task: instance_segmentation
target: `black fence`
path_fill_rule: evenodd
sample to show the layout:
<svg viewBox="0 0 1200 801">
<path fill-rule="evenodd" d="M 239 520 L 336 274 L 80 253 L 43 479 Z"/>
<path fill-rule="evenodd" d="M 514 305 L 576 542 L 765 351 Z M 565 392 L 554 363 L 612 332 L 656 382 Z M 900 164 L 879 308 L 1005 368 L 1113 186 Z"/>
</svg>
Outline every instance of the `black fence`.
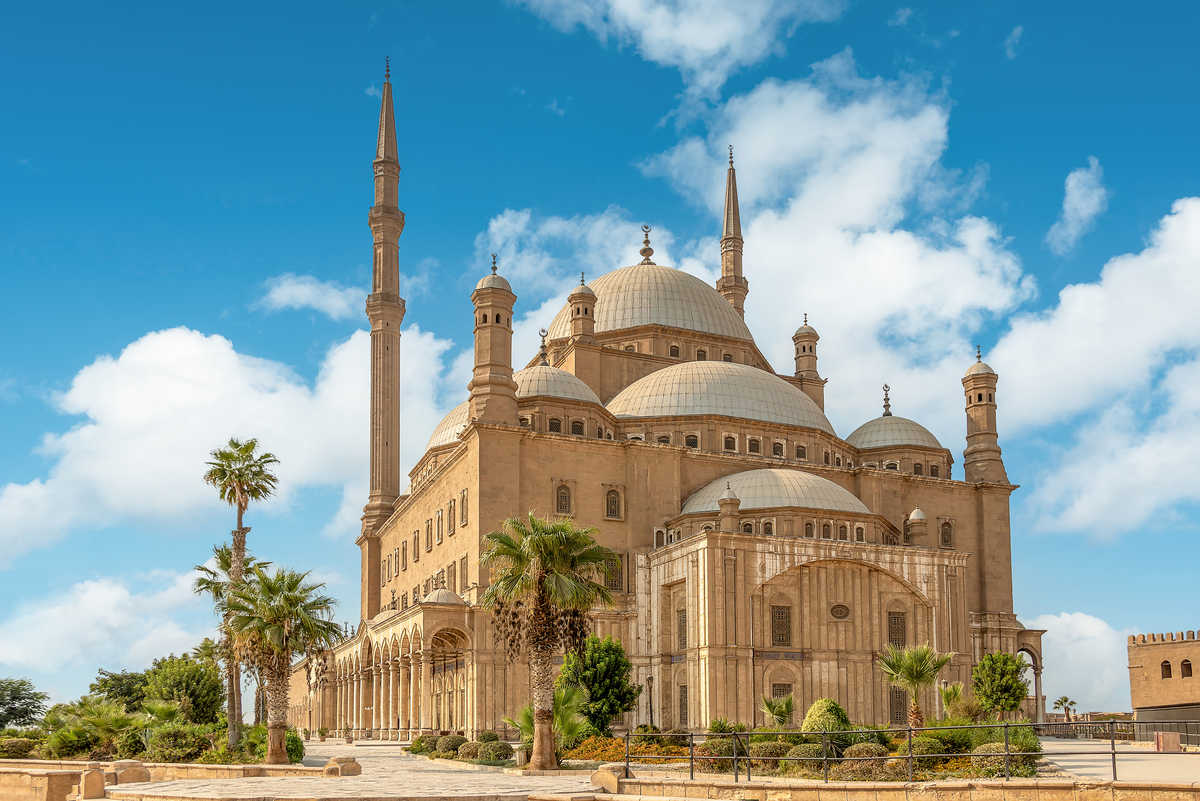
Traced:
<svg viewBox="0 0 1200 801">
<path fill-rule="evenodd" d="M 1079 740 L 1106 741 L 1109 748 L 1071 751 L 1055 750 L 1054 756 L 1069 756 L 1107 754 L 1111 765 L 1111 779 L 1117 781 L 1119 757 L 1131 753 L 1118 751 L 1118 743 L 1151 740 L 1159 732 L 1179 733 L 1181 746 L 1200 745 L 1200 721 L 1104 721 L 1057 723 L 1001 722 L 955 726 L 903 727 L 846 730 L 833 732 L 801 732 L 797 730 L 767 730 L 696 734 L 679 732 L 626 733 L 624 739 L 626 776 L 633 763 L 667 763 L 687 760 L 689 777 L 694 780 L 698 763 L 709 761 L 730 762 L 733 781 L 751 780 L 753 762 L 798 763 L 811 767 L 829 782 L 831 765 L 847 762 L 903 763 L 909 781 L 913 780 L 917 765 L 927 760 L 955 758 L 1003 758 L 1003 765 L 999 772 L 999 778 L 1010 779 L 1016 766 L 1041 759 L 1042 753 L 1018 750 L 1014 740 L 1019 730 L 1031 731 L 1038 736 Z M 1003 743 L 1003 750 L 961 753 L 913 753 L 913 739 L 927 733 L 987 729 L 1003 735 L 995 744 Z M 821 756 L 755 756 L 751 754 L 751 738 L 754 734 L 774 737 L 804 735 L 808 741 L 822 745 Z M 906 753 L 886 756 L 838 756 L 839 745 L 848 742 L 877 742 L 881 735 L 904 741 Z M 636 751 L 640 737 L 687 746 L 687 755 L 640 754 Z M 697 745 L 716 739 L 732 740 L 731 754 L 718 755 L 697 752 Z M 1165 752 L 1138 749 L 1136 755 L 1171 755 Z M 1191 753 L 1200 760 L 1200 752 Z"/>
</svg>

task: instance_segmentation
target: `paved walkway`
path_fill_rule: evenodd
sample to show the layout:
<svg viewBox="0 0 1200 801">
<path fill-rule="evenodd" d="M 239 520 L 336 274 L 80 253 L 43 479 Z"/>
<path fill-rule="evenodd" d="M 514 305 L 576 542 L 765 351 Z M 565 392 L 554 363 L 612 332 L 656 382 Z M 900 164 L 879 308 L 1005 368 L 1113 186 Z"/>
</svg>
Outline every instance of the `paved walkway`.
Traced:
<svg viewBox="0 0 1200 801">
<path fill-rule="evenodd" d="M 408 754 L 399 746 L 354 747 L 343 744 L 310 743 L 304 761 L 305 765 L 323 765 L 331 756 L 353 756 L 363 767 L 362 776 L 337 778 L 311 777 L 250 778 L 218 780 L 181 780 L 116 785 L 109 788 L 109 797 L 157 799 L 333 799 L 356 798 L 381 799 L 419 799 L 446 797 L 476 801 L 521 801 L 530 793 L 578 793 L 591 791 L 590 772 L 582 771 L 579 776 L 526 776 L 458 769 Z"/>
<path fill-rule="evenodd" d="M 1121 781 L 1149 781 L 1173 783 L 1188 783 L 1200 781 L 1200 753 L 1170 754 L 1157 754 L 1144 745 L 1124 746 L 1117 744 L 1117 779 Z M 1041 742 L 1047 759 L 1066 772 L 1082 778 L 1102 780 L 1112 780 L 1111 746 L 1108 741 L 1043 738 Z M 1062 752 L 1088 752 L 1084 753 L 1066 754 Z"/>
</svg>

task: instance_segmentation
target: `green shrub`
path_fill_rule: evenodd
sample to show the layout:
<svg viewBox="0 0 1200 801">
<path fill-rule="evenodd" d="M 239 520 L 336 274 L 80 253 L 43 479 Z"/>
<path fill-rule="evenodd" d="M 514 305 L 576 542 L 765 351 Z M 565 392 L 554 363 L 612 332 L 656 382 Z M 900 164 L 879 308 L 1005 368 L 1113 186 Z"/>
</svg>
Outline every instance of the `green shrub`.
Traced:
<svg viewBox="0 0 1200 801">
<path fill-rule="evenodd" d="M 638 746 L 659 745 L 663 743 L 663 738 L 658 735 L 662 731 L 656 726 L 645 724 L 640 724 L 634 730 L 631 740 L 631 746 Z"/>
<path fill-rule="evenodd" d="M 777 770 L 780 764 L 779 758 L 787 755 L 793 747 L 789 744 L 778 740 L 754 743 L 750 747 L 750 755 L 752 759 L 752 766 L 761 770 Z"/>
<path fill-rule="evenodd" d="M 0 739 L 0 758 L 7 759 L 24 759 L 31 753 L 36 744 L 33 739 L 22 737 L 13 737 L 9 738 Z"/>
<path fill-rule="evenodd" d="M 409 751 L 416 754 L 425 754 L 434 752 L 437 748 L 437 743 L 440 738 L 436 735 L 430 734 L 423 734 L 414 739 L 409 747 Z"/>
<path fill-rule="evenodd" d="M 305 750 L 303 741 L 294 729 L 288 729 L 285 736 L 285 747 L 289 762 L 294 764 L 302 762 L 304 756 Z"/>
<path fill-rule="evenodd" d="M 1041 745 L 1032 727 L 1025 724 L 1011 724 L 1007 726 L 1010 750 L 1025 752 L 1041 752 Z M 1005 726 L 1002 722 L 988 721 L 990 725 L 986 728 L 972 730 L 973 748 L 989 742 L 1005 742 Z"/>
<path fill-rule="evenodd" d="M 889 734 L 884 728 L 867 726 L 863 724 L 851 724 L 852 731 L 844 735 L 847 747 L 862 743 L 872 743 L 886 747 L 890 747 L 891 743 Z"/>
<path fill-rule="evenodd" d="M 457 759 L 457 752 L 453 751 L 446 751 L 438 750 L 429 755 L 431 758 L 440 759 Z"/>
<path fill-rule="evenodd" d="M 790 748 L 786 756 L 793 760 L 806 760 L 804 761 L 788 761 L 783 763 L 785 772 L 809 771 L 814 772 L 820 772 L 824 769 L 820 760 L 827 755 L 831 761 L 836 760 L 836 755 L 831 745 L 828 750 L 819 742 L 796 745 Z"/>
<path fill-rule="evenodd" d="M 902 781 L 907 779 L 907 768 L 901 760 L 883 758 L 877 760 L 845 761 L 831 765 L 829 775 L 832 780 L 839 781 Z M 859 745 L 878 746 L 872 743 L 860 743 Z"/>
<path fill-rule="evenodd" d="M 478 755 L 479 759 L 485 761 L 496 761 L 496 762 L 508 760 L 513 757 L 513 750 L 512 746 L 505 742 L 497 740 L 480 744 Z"/>
<path fill-rule="evenodd" d="M 437 740 L 436 751 L 456 753 L 461 745 L 467 742 L 467 738 L 460 735 L 444 735 Z"/>
<path fill-rule="evenodd" d="M 877 743 L 863 742 L 849 746 L 843 753 L 843 758 L 858 762 L 859 764 L 876 766 L 884 763 L 889 754 L 888 748 Z"/>
<path fill-rule="evenodd" d="M 483 743 L 479 741 L 467 741 L 458 747 L 457 756 L 461 759 L 477 759 L 479 754 L 480 749 Z"/>
<path fill-rule="evenodd" d="M 45 744 L 45 750 L 48 756 L 58 758 L 76 756 L 90 752 L 93 747 L 99 743 L 98 739 L 81 726 L 69 725 L 55 730 L 48 735 Z"/>
<path fill-rule="evenodd" d="M 486 730 L 479 733 L 477 741 L 481 743 L 499 741 L 499 736 L 495 731 Z"/>
<path fill-rule="evenodd" d="M 146 742 L 150 731 L 138 728 L 133 728 L 120 735 L 116 740 L 116 756 L 120 759 L 136 759 L 146 751 Z"/>
<path fill-rule="evenodd" d="M 746 756 L 746 744 L 744 739 L 739 742 L 728 736 L 719 736 L 708 738 L 695 746 L 696 757 L 712 757 L 704 759 L 697 759 L 696 765 L 697 769 L 707 772 L 722 772 L 731 770 L 733 765 L 733 756 Z"/>
<path fill-rule="evenodd" d="M 925 769 L 934 767 L 940 759 L 929 755 L 944 753 L 942 743 L 936 738 L 924 736 L 912 737 L 911 744 L 911 752 L 914 757 L 914 767 Z M 906 739 L 897 750 L 897 755 L 906 757 L 909 755 L 909 743 Z"/>
<path fill-rule="evenodd" d="M 922 732 L 921 736 L 932 737 L 942 742 L 943 752 L 956 754 L 969 752 L 976 743 L 974 737 L 976 730 L 970 729 L 949 728 L 945 729 L 934 729 Z M 966 719 L 954 718 L 947 718 L 933 725 L 955 726 L 970 725 L 970 721 Z"/>
<path fill-rule="evenodd" d="M 169 763 L 192 762 L 211 747 L 208 727 L 194 724 L 178 723 L 168 723 L 151 730 L 143 761 Z"/>
<path fill-rule="evenodd" d="M 978 775 L 986 777 L 1003 776 L 1005 771 L 1005 747 L 1002 741 L 981 744 L 973 749 L 971 758 L 972 766 Z M 1008 760 L 1010 771 L 1009 775 L 1026 777 L 1036 775 L 1036 766 L 1037 757 L 1035 753 L 1016 748 L 1010 743 Z M 984 754 L 995 754 L 990 757 Z"/>
<path fill-rule="evenodd" d="M 834 700 L 830 698 L 820 698 L 813 702 L 807 711 L 801 729 L 806 732 L 836 732 L 848 730 L 850 726 L 849 718 L 845 710 Z"/>
</svg>

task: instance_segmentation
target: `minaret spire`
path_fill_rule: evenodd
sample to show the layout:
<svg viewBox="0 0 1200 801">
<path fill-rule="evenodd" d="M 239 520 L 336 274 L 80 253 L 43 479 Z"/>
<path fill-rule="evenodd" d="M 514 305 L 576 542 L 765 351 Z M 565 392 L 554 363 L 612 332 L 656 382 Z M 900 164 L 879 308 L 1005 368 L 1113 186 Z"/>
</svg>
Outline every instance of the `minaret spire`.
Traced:
<svg viewBox="0 0 1200 801">
<path fill-rule="evenodd" d="M 390 80 L 390 57 L 385 63 L 385 79 L 383 84 L 377 142 L 376 159 L 398 162 L 397 145 L 392 94 L 392 86 Z"/>
<path fill-rule="evenodd" d="M 733 146 L 729 145 L 729 165 L 727 174 L 722 236 L 720 241 L 722 268 L 722 274 L 715 285 L 717 289 L 739 313 L 744 315 L 744 301 L 748 291 L 748 283 L 742 272 L 742 261 L 743 241 L 740 220 L 740 213 L 733 156 Z"/>
</svg>

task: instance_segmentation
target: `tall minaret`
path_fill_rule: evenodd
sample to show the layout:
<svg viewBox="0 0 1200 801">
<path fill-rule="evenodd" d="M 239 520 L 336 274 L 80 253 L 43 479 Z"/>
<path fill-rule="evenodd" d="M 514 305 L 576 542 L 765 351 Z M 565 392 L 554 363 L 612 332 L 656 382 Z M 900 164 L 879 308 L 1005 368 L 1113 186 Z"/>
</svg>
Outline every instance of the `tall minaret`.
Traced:
<svg viewBox="0 0 1200 801">
<path fill-rule="evenodd" d="M 722 274 L 716 283 L 716 289 L 728 300 L 738 313 L 744 316 L 744 302 L 748 292 L 748 282 L 743 276 L 742 265 L 743 242 L 740 221 L 740 214 L 733 157 L 733 148 L 730 144 L 722 237 L 720 241 L 722 268 Z"/>
<path fill-rule="evenodd" d="M 389 62 L 385 70 L 375 158 L 373 162 L 374 182 L 374 204 L 369 211 L 369 223 L 373 236 L 373 270 L 372 289 L 367 299 L 366 311 L 371 327 L 370 486 L 369 500 L 364 510 L 362 531 L 364 538 L 373 535 L 390 514 L 400 490 L 399 440 L 400 432 L 400 328 L 405 312 L 405 301 L 399 296 L 398 240 L 404 228 L 405 216 L 398 208 L 398 188 L 399 168 Z M 370 584 L 378 592 L 378 580 Z"/>
<path fill-rule="evenodd" d="M 972 483 L 1009 483 L 998 442 L 995 393 L 999 377 L 990 366 L 982 362 L 980 350 L 977 346 L 977 362 L 967 369 L 962 381 L 965 394 L 967 426 L 967 446 L 964 452 L 964 464 L 965 480 Z"/>
</svg>

